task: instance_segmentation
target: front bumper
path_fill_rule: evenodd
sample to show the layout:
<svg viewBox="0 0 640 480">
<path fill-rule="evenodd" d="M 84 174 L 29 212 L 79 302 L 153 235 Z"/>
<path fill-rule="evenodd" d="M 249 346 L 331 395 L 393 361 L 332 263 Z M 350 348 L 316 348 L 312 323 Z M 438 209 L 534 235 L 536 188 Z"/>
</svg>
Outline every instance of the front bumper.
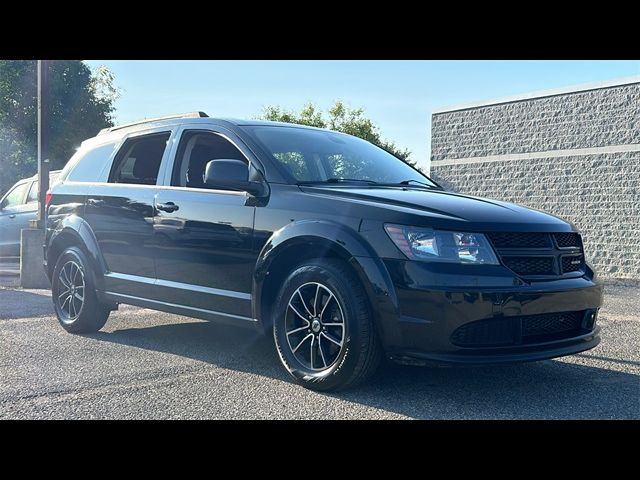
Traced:
<svg viewBox="0 0 640 480">
<path fill-rule="evenodd" d="M 584 276 L 540 282 L 525 282 L 501 267 L 446 265 L 393 260 L 386 260 L 385 265 L 393 282 L 397 304 L 395 315 L 388 315 L 380 319 L 383 339 L 387 353 L 393 359 L 404 362 L 426 361 L 470 365 L 531 361 L 573 354 L 595 347 L 600 342 L 599 329 L 595 323 L 598 310 L 602 303 L 603 287 L 590 270 Z M 477 335 L 467 335 L 464 342 L 459 341 L 462 329 Z M 531 328 L 539 328 L 538 335 L 527 335 Z M 566 325 L 553 322 L 574 322 Z"/>
<path fill-rule="evenodd" d="M 462 349 L 448 353 L 444 352 L 429 352 L 421 350 L 405 350 L 396 352 L 391 358 L 399 363 L 406 363 L 411 364 L 424 363 L 460 365 L 474 366 L 478 365 L 507 364 L 541 360 L 576 354 L 593 348 L 599 344 L 601 339 L 599 335 L 600 328 L 595 326 L 595 329 L 575 337 L 559 340 L 510 348 L 488 349 Z"/>
</svg>

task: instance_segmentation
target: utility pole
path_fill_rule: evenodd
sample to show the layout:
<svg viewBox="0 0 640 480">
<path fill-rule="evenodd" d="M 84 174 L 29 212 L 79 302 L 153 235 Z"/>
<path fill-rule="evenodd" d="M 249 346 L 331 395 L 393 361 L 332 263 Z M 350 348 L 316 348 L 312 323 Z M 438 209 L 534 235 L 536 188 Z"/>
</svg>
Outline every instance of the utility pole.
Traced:
<svg viewBox="0 0 640 480">
<path fill-rule="evenodd" d="M 37 228 L 41 229 L 45 229 L 45 203 L 46 193 L 49 188 L 49 172 L 50 168 L 49 155 L 49 129 L 50 111 L 48 99 L 49 89 L 48 90 L 49 65 L 50 61 L 46 60 L 37 60 L 37 71 L 38 75 L 37 84 L 37 102 L 38 106 L 37 113 L 37 142 L 38 182 L 39 186 L 38 197 L 38 207 Z"/>
<path fill-rule="evenodd" d="M 38 173 L 38 214 L 37 219 L 30 222 L 30 228 L 22 229 L 21 234 L 20 269 L 20 285 L 25 288 L 49 288 L 50 284 L 43 268 L 43 245 L 45 241 L 45 205 L 46 193 L 49 188 L 49 157 L 50 118 L 48 78 L 50 61 L 37 60 L 37 151 Z"/>
</svg>

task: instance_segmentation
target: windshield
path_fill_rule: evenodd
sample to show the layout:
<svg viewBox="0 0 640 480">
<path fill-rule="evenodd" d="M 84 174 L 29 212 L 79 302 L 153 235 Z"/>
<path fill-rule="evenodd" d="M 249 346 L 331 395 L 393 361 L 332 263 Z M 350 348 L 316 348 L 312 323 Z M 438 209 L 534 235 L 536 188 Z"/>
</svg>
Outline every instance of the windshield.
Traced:
<svg viewBox="0 0 640 480">
<path fill-rule="evenodd" d="M 356 137 L 327 130 L 318 130 L 277 126 L 255 126 L 247 128 L 261 145 L 296 183 L 314 183 L 327 182 L 346 183 L 353 182 L 391 184 L 408 183 L 432 187 L 437 186 L 422 174 L 401 160 L 375 145 Z"/>
</svg>

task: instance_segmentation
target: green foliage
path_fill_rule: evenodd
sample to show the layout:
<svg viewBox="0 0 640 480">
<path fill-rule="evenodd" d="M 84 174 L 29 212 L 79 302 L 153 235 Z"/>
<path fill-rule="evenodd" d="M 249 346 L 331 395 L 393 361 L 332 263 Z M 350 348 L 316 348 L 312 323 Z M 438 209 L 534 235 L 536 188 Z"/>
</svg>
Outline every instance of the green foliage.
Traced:
<svg viewBox="0 0 640 480">
<path fill-rule="evenodd" d="M 339 100 L 329 109 L 326 115 L 312 103 L 306 104 L 299 113 L 285 110 L 278 106 L 269 106 L 264 109 L 261 119 L 266 120 L 294 123 L 323 128 L 327 128 L 359 137 L 372 143 L 384 149 L 405 162 L 415 166 L 415 162 L 410 159 L 410 151 L 406 149 L 401 149 L 392 142 L 383 139 L 378 127 L 369 119 L 364 116 L 364 108 L 352 109 Z"/>
<path fill-rule="evenodd" d="M 113 74 L 105 67 L 100 67 L 93 73 L 83 61 L 74 60 L 50 61 L 49 80 L 49 112 L 50 116 L 49 155 L 52 170 L 62 168 L 83 140 L 95 135 L 100 129 L 113 125 L 112 116 L 115 101 L 120 94 L 114 85 Z M 37 170 L 37 62 L 33 60 L 20 61 L 12 60 L 0 60 L 0 195 L 19 179 L 35 174 Z"/>
</svg>

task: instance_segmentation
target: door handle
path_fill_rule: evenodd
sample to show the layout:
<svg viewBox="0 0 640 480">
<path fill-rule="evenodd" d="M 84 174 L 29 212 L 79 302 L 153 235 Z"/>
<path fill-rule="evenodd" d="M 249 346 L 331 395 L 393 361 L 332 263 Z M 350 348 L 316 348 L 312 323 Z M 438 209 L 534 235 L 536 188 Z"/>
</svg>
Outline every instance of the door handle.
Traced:
<svg viewBox="0 0 640 480">
<path fill-rule="evenodd" d="M 8 215 L 9 218 L 12 219 L 16 217 L 16 214 L 12 214 Z"/>
<path fill-rule="evenodd" d="M 166 203 L 160 203 L 156 204 L 156 209 L 159 210 L 171 213 L 172 212 L 177 211 L 180 207 L 172 202 L 168 202 Z"/>
<path fill-rule="evenodd" d="M 96 199 L 91 199 L 91 198 L 87 200 L 87 202 L 89 205 L 99 207 L 97 206 L 102 206 L 106 203 L 105 202 L 104 200 Z"/>
</svg>

